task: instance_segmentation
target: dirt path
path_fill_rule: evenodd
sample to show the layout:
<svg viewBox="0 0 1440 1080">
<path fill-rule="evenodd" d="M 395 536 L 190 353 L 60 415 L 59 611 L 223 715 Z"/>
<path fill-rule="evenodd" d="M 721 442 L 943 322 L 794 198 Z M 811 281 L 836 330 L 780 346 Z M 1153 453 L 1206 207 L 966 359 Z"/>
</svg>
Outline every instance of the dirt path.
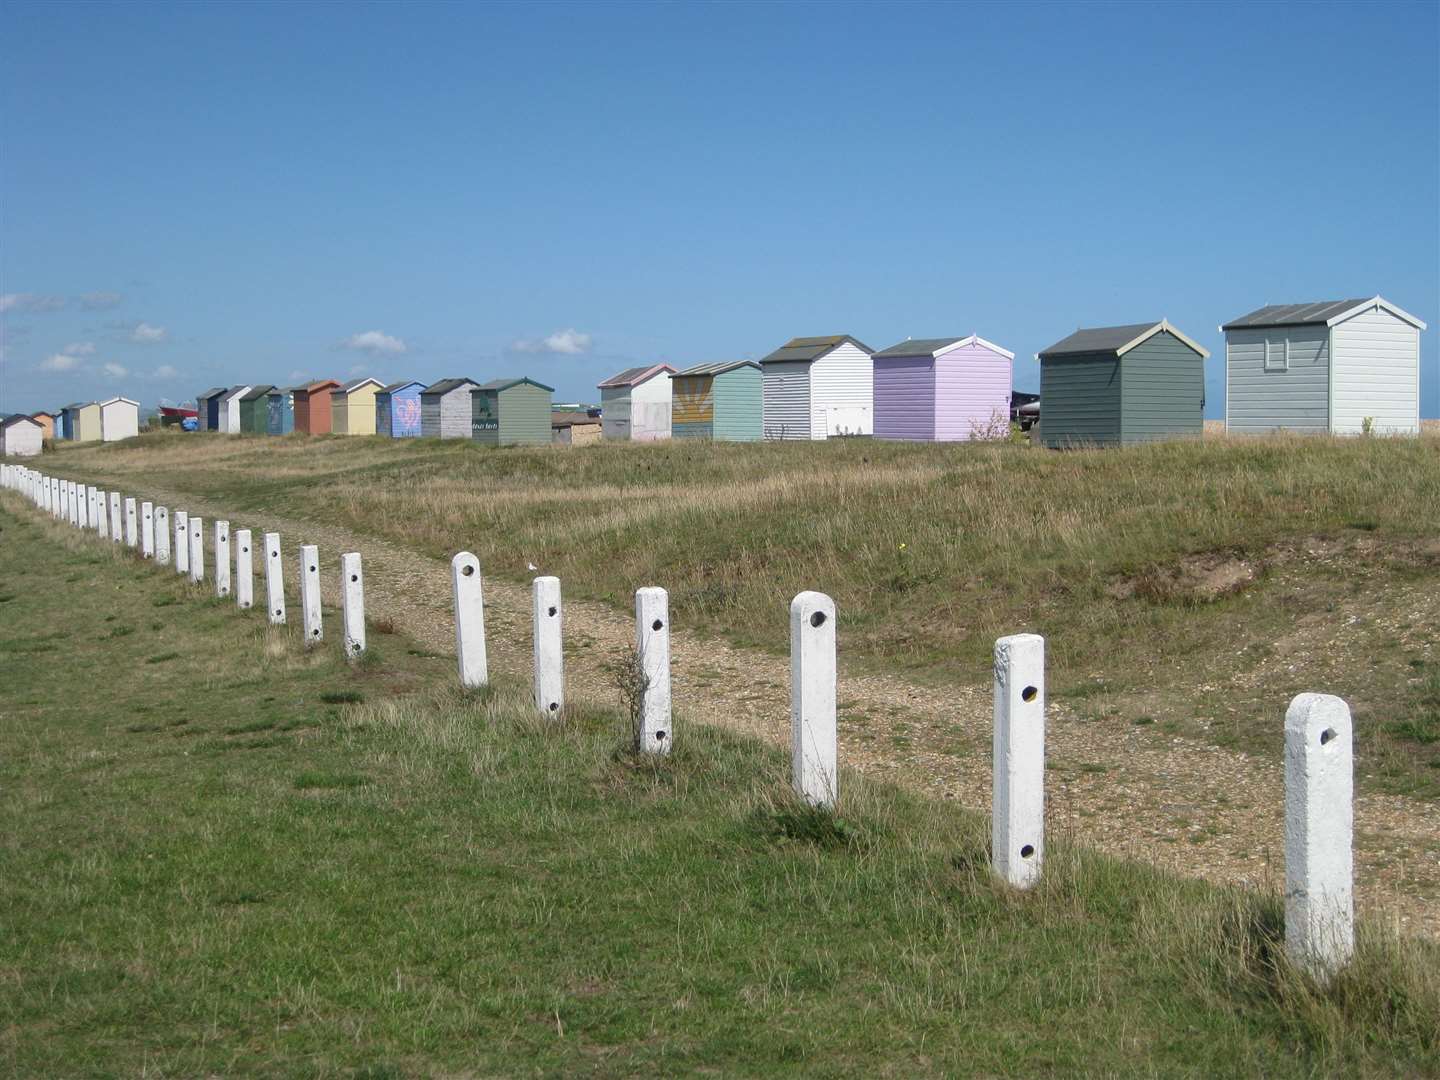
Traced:
<svg viewBox="0 0 1440 1080">
<path fill-rule="evenodd" d="M 1217 882 L 1279 885 L 1283 880 L 1283 764 L 1181 738 L 1165 739 L 1141 728 L 1081 718 L 1062 704 L 1048 708 L 1048 818 L 1051 828 L 1106 851 Z M 937 691 L 894 678 L 849 675 L 841 653 L 840 736 L 842 764 L 987 813 L 990 806 L 990 685 Z M 341 551 L 363 553 L 369 614 L 394 618 L 398 628 L 438 652 L 454 655 L 448 564 L 378 539 L 311 522 L 271 516 L 236 517 L 208 501 L 151 489 L 145 496 L 208 518 L 229 516 L 233 528 L 280 531 L 288 569 L 298 543 L 319 544 L 327 583 L 336 579 Z M 1399 796 L 1360 795 L 1355 806 L 1357 897 L 1361 912 L 1393 918 L 1404 932 L 1440 937 L 1440 806 Z M 787 659 L 676 629 L 672 633 L 672 687 L 679 719 L 719 724 L 784 746 L 789 741 Z M 576 697 L 610 701 L 617 697 L 604 668 L 634 636 L 632 620 L 602 604 L 568 600 L 565 624 L 567 689 Z M 528 679 L 532 659 L 529 588 L 491 578 L 486 580 L 487 637 L 492 669 Z"/>
</svg>

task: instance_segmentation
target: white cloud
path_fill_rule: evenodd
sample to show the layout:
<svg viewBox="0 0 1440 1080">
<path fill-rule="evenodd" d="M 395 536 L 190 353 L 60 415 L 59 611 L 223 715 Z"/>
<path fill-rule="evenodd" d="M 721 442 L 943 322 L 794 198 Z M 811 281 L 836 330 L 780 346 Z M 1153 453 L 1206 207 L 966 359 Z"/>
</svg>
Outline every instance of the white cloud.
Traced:
<svg viewBox="0 0 1440 1080">
<path fill-rule="evenodd" d="M 79 295 L 78 299 L 80 307 L 85 310 L 107 310 L 118 306 L 124 299 L 123 294 L 105 291 L 98 291 Z"/>
<path fill-rule="evenodd" d="M 179 371 L 174 367 L 168 364 L 159 366 L 151 372 L 151 377 L 158 379 L 165 379 L 174 378 L 179 375 Z"/>
<path fill-rule="evenodd" d="M 112 377 L 125 377 L 128 373 L 128 369 L 118 363 L 112 362 L 106 362 L 103 366 L 103 371 L 108 375 Z"/>
<path fill-rule="evenodd" d="M 588 351 L 592 343 L 592 335 L 569 328 L 557 331 L 541 339 L 521 339 L 514 342 L 511 347 L 515 352 L 530 353 L 549 353 L 569 355 L 575 355 Z"/>
<path fill-rule="evenodd" d="M 66 304 L 65 296 L 22 293 L 0 294 L 0 312 L 14 311 L 35 313 L 56 311 L 64 308 Z"/>
<path fill-rule="evenodd" d="M 398 354 L 408 352 L 408 347 L 403 340 L 378 330 L 372 330 L 352 335 L 339 343 L 338 347 L 378 354 Z"/>
<path fill-rule="evenodd" d="M 154 326 L 142 321 L 134 326 L 130 334 L 130 341 L 137 344 L 159 344 L 168 340 L 168 330 L 163 327 Z"/>
<path fill-rule="evenodd" d="M 94 344 L 90 342 L 75 342 L 65 346 L 61 351 L 64 355 L 75 357 L 86 356 L 94 354 L 95 350 Z"/>
<path fill-rule="evenodd" d="M 371 372 L 369 365 L 363 364 L 352 365 L 349 369 L 348 374 L 352 376 L 358 376 L 367 375 Z"/>
<path fill-rule="evenodd" d="M 298 384 L 310 379 L 310 373 L 297 369 L 290 372 L 288 378 L 291 383 Z"/>
<path fill-rule="evenodd" d="M 62 352 L 51 355 L 40 364 L 40 370 L 50 372 L 68 372 L 77 369 L 80 365 L 80 359 Z"/>
</svg>

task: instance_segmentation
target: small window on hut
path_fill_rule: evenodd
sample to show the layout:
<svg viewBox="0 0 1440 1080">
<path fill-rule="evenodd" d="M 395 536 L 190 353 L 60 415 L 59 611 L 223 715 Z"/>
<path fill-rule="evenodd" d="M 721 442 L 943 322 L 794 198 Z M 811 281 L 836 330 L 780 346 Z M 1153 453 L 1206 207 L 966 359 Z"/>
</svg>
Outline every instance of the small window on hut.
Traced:
<svg viewBox="0 0 1440 1080">
<path fill-rule="evenodd" d="M 1265 371 L 1271 371 L 1288 370 L 1289 362 L 1289 347 L 1288 337 L 1277 339 L 1267 339 L 1265 346 Z"/>
</svg>

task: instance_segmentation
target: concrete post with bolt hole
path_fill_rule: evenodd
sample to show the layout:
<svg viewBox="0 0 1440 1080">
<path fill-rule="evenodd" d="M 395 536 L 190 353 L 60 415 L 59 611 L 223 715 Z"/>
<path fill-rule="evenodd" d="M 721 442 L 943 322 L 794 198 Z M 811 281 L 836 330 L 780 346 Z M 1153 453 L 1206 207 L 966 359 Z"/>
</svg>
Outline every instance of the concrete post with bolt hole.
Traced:
<svg viewBox="0 0 1440 1080">
<path fill-rule="evenodd" d="M 304 639 L 307 647 L 320 643 L 323 638 L 320 585 L 318 569 L 318 548 L 314 545 L 303 545 L 300 551 L 299 564 Z"/>
<path fill-rule="evenodd" d="M 561 604 L 561 585 L 558 577 L 542 576 L 534 579 L 532 585 L 533 621 L 534 697 L 536 707 L 542 715 L 553 717 L 562 710 L 564 702 L 563 638 L 563 614 Z"/>
<path fill-rule="evenodd" d="M 833 810 L 838 802 L 836 703 L 836 610 L 834 601 L 822 592 L 803 591 L 793 599 L 790 612 L 791 658 L 792 781 L 797 794 L 811 806 Z"/>
<path fill-rule="evenodd" d="M 229 597 L 231 589 L 231 569 L 229 521 L 220 520 L 213 523 L 215 563 L 214 585 L 216 598 Z"/>
<path fill-rule="evenodd" d="M 163 506 L 159 506 L 154 509 L 155 558 L 158 565 L 169 566 L 171 558 L 171 545 L 172 541 L 171 526 L 168 509 Z"/>
<path fill-rule="evenodd" d="M 280 534 L 274 532 L 264 533 L 265 561 L 265 572 L 268 620 L 271 625 L 283 625 L 286 621 L 286 612 L 283 579 L 283 568 L 281 552 Z"/>
<path fill-rule="evenodd" d="M 1026 889 L 1039 880 L 1043 859 L 1045 739 L 1044 637 L 1033 634 L 1019 634 L 1000 638 L 994 646 L 994 699 L 992 785 L 992 866 L 997 875 L 1013 886 Z"/>
<path fill-rule="evenodd" d="M 1286 949 L 1292 963 L 1320 982 L 1327 982 L 1351 960 L 1354 949 L 1353 860 L 1353 753 L 1351 712 L 1344 700 L 1327 694 L 1305 693 L 1294 698 L 1285 717 L 1285 905 Z"/>
<path fill-rule="evenodd" d="M 242 529 L 235 532 L 235 561 L 236 565 L 235 580 L 235 593 L 238 609 L 247 610 L 253 606 L 253 569 L 252 536 L 251 529 Z"/>
<path fill-rule="evenodd" d="M 488 681 L 481 568 L 478 559 L 473 553 L 464 550 L 453 557 L 451 563 L 458 666 L 461 685 L 467 689 L 485 686 Z"/>
<path fill-rule="evenodd" d="M 181 510 L 177 510 L 174 516 L 174 569 L 178 575 L 189 575 L 189 521 L 188 512 Z"/>
<path fill-rule="evenodd" d="M 645 587 L 636 591 L 637 649 L 641 684 L 639 692 L 638 729 L 636 733 L 636 747 L 639 752 L 651 754 L 669 754 L 674 743 L 670 672 L 671 655 L 668 593 L 661 587 Z"/>
<path fill-rule="evenodd" d="M 198 584 L 204 581 L 205 572 L 203 536 L 203 518 L 196 516 L 190 518 L 188 523 L 189 529 L 188 545 L 189 549 L 189 579 L 191 583 Z"/>
<path fill-rule="evenodd" d="M 344 649 L 347 659 L 358 659 L 366 650 L 366 633 L 362 563 L 360 554 L 351 552 L 341 555 L 342 611 L 342 620 L 344 640 Z"/>
<path fill-rule="evenodd" d="M 140 522 L 141 553 L 143 558 L 153 560 L 155 556 L 155 538 L 154 507 L 152 502 L 145 501 L 141 503 Z"/>
</svg>

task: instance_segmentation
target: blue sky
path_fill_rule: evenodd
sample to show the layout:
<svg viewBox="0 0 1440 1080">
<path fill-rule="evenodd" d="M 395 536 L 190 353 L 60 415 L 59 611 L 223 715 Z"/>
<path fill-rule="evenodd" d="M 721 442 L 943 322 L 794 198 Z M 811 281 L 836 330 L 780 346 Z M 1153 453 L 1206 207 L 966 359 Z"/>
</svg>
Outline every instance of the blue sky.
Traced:
<svg viewBox="0 0 1440 1080">
<path fill-rule="evenodd" d="M 373 374 L 383 379 L 529 375 L 558 387 L 557 398 L 594 400 L 596 381 L 630 363 L 760 357 L 794 335 L 847 332 L 880 349 L 904 338 L 976 332 L 1017 352 L 1016 386 L 1037 383 L 1033 353 L 1078 327 L 1168 319 L 1223 356 L 1218 323 L 1264 304 L 1382 294 L 1424 320 L 1422 412 L 1440 417 L 1440 99 L 1437 4 L 575 5 L 29 4 L 10 1 L 0 12 L 0 290 L 5 296 L 0 411 L 31 410 L 123 392 L 146 403 L 186 400 L 208 385 Z M 1221 363 L 1211 358 L 1210 415 L 1223 412 Z"/>
</svg>

